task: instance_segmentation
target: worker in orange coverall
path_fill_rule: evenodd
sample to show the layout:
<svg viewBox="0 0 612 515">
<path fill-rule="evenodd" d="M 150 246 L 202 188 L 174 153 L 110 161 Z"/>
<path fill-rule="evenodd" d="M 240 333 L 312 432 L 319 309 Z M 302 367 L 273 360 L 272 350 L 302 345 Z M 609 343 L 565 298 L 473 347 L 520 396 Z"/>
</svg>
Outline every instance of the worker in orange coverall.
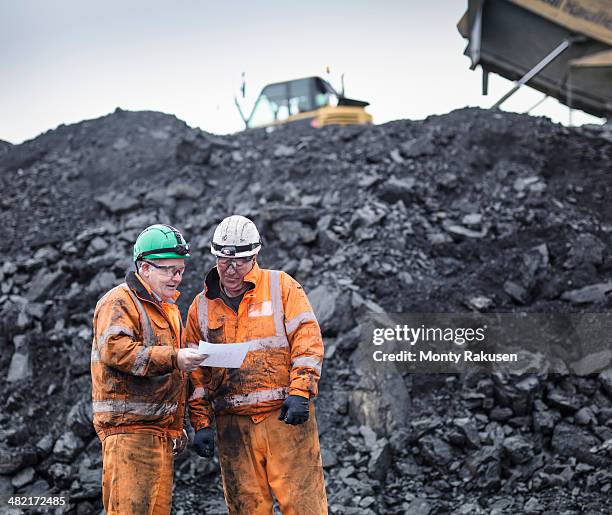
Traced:
<svg viewBox="0 0 612 515">
<path fill-rule="evenodd" d="M 97 304 L 94 315 L 91 363 L 94 427 L 102 443 L 103 465 L 102 493 L 104 509 L 108 515 L 143 514 L 168 515 L 172 509 L 173 456 L 185 448 L 187 441 L 183 426 L 187 392 L 187 372 L 193 370 L 206 356 L 193 349 L 183 348 L 183 328 L 180 314 L 175 302 L 185 268 L 184 258 L 189 257 L 189 248 L 179 231 L 170 226 L 158 224 L 146 228 L 139 236 L 133 249 L 137 272 L 128 272 L 125 282 L 106 293 Z"/>
<path fill-rule="evenodd" d="M 244 216 L 234 215 L 223 220 L 215 230 L 210 251 L 217 257 L 217 265 L 207 274 L 203 291 L 196 296 L 189 310 L 185 340 L 191 344 L 203 341 L 219 344 L 249 342 L 250 348 L 240 368 L 199 367 L 191 376 L 195 388 L 189 403 L 192 422 L 196 431 L 194 443 L 199 456 L 210 457 L 214 454 L 214 433 L 211 424 L 215 420 L 225 498 L 230 514 L 269 515 L 273 514 L 273 495 L 284 515 L 305 514 L 324 515 L 328 512 L 318 435 L 312 399 L 316 396 L 323 358 L 323 344 L 320 329 L 304 290 L 294 279 L 284 272 L 259 268 L 257 261 L 261 240 L 255 224 Z"/>
</svg>

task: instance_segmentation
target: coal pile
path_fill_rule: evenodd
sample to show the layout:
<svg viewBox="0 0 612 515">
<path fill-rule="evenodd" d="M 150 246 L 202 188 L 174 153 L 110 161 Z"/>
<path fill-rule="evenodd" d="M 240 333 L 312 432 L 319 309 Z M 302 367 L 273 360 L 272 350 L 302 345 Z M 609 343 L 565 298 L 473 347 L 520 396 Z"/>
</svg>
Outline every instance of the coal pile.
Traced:
<svg viewBox="0 0 612 515">
<path fill-rule="evenodd" d="M 0 155 L 1 155 L 7 152 L 12 146 L 12 144 L 3 140 L 0 140 Z"/>
<path fill-rule="evenodd" d="M 131 264 L 131 246 L 141 229 L 154 222 L 179 226 L 194 248 L 179 300 L 183 315 L 213 261 L 207 250 L 216 223 L 231 212 L 250 216 L 266 238 L 260 261 L 264 267 L 284 269 L 302 282 L 314 306 L 325 335 L 326 359 L 317 407 L 331 513 L 349 514 L 609 513 L 612 509 L 612 368 L 587 376 L 533 374 L 529 376 L 401 374 L 392 370 L 382 378 L 367 373 L 357 358 L 359 316 L 368 311 L 417 312 L 491 311 L 606 312 L 612 307 L 612 183 L 610 176 L 612 145 L 608 133 L 594 129 L 569 129 L 540 118 L 468 108 L 421 121 L 399 121 L 372 127 L 285 128 L 218 137 L 191 128 L 174 117 L 158 113 L 117 111 L 109 116 L 56 129 L 18 146 L 0 145 L 0 207 L 6 233 L 0 243 L 5 258 L 0 270 L 0 405 L 0 493 L 68 494 L 75 514 L 100 512 L 100 446 L 91 426 L 90 383 L 91 318 L 97 298 L 120 281 Z M 201 460 L 190 450 L 176 460 L 175 513 L 225 513 L 217 461 Z"/>
</svg>

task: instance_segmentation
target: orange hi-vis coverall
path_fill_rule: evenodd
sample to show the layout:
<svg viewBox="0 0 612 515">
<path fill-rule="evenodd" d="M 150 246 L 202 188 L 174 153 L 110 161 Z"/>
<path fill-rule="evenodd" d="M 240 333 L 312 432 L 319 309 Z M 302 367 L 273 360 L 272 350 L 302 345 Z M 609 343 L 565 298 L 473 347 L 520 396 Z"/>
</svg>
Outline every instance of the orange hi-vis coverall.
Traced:
<svg viewBox="0 0 612 515">
<path fill-rule="evenodd" d="M 173 470 L 173 448 L 184 435 L 183 430 L 187 390 L 187 377 L 177 366 L 177 351 L 181 346 L 183 334 L 180 312 L 174 302 L 160 302 L 136 273 L 129 272 L 124 283 L 112 289 L 99 300 L 94 313 L 91 364 L 94 428 L 102 441 L 103 463 L 103 503 L 107 514 L 169 514 L 171 509 Z"/>
<path fill-rule="evenodd" d="M 186 339 L 190 344 L 201 340 L 219 344 L 249 342 L 250 348 L 240 369 L 201 367 L 190 376 L 195 390 L 189 401 L 191 419 L 196 431 L 210 425 L 214 416 L 216 420 L 219 453 L 226 503 L 231 514 L 268 515 L 273 513 L 273 493 L 283 514 L 328 514 L 318 435 L 312 402 L 310 419 L 302 425 L 292 426 L 278 420 L 280 408 L 288 395 L 298 395 L 310 399 L 316 395 L 323 357 L 323 344 L 320 329 L 307 297 L 300 284 L 284 272 L 262 269 L 256 263 L 244 279 L 251 287 L 244 295 L 236 313 L 221 299 L 218 270 L 214 267 L 206 277 L 204 291 L 198 294 L 189 308 Z"/>
</svg>

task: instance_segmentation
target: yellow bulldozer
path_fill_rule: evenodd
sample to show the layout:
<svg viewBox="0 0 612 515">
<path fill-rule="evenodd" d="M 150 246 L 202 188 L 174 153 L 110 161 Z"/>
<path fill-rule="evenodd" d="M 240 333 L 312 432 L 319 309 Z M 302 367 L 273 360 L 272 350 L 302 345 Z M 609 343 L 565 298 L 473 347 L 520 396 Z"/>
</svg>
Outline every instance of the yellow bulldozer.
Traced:
<svg viewBox="0 0 612 515">
<path fill-rule="evenodd" d="M 319 128 L 330 125 L 372 124 L 372 116 L 364 110 L 368 102 L 347 98 L 344 94 L 344 86 L 341 93 L 337 92 L 326 80 L 315 76 L 269 84 L 264 87 L 254 104 L 250 115 L 246 118 L 236 97 L 235 102 L 246 129 L 271 127 L 287 124 L 295 124 L 308 125 L 314 128 Z M 244 82 L 241 90 L 244 94 Z"/>
<path fill-rule="evenodd" d="M 468 0 L 467 10 L 458 24 L 459 33 L 469 41 L 464 54 L 470 57 L 472 70 L 479 64 L 483 71 L 483 94 L 487 94 L 489 72 L 496 73 L 515 82 L 514 86 L 492 106 L 497 108 L 521 87 L 526 84 L 556 99 L 572 108 L 577 108 L 598 117 L 612 119 L 612 0 Z"/>
</svg>

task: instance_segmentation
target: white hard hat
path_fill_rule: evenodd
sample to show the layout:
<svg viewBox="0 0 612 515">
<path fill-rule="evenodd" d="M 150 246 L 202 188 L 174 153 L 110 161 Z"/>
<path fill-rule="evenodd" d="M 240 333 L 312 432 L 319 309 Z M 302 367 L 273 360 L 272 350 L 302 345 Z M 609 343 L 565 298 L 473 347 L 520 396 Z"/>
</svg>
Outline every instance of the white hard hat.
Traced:
<svg viewBox="0 0 612 515">
<path fill-rule="evenodd" d="M 256 255 L 259 251 L 261 247 L 261 241 L 259 233 L 254 223 L 249 219 L 240 215 L 233 215 L 226 218 L 219 224 L 215 230 L 211 246 L 211 253 L 216 256 L 223 257 L 246 257 Z"/>
</svg>

